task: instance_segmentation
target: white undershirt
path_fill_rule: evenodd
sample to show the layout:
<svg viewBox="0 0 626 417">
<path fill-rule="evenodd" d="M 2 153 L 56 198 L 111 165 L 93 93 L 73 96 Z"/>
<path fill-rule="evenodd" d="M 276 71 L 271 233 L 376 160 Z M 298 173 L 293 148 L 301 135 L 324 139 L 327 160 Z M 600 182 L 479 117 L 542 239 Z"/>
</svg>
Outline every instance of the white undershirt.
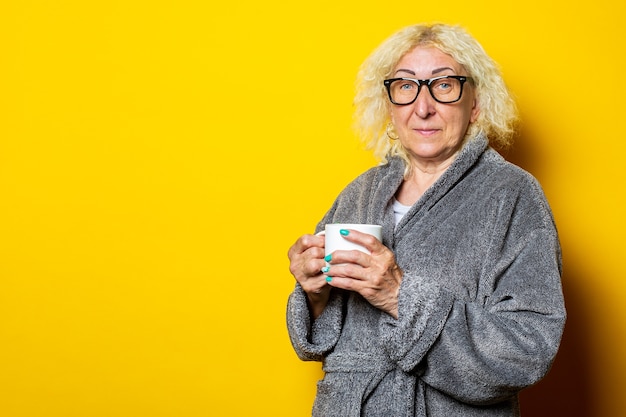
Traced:
<svg viewBox="0 0 626 417">
<path fill-rule="evenodd" d="M 398 224 L 406 213 L 408 212 L 411 207 L 411 206 L 404 205 L 402 204 L 394 198 L 393 201 L 393 207 L 395 218 L 395 224 L 398 225 Z"/>
</svg>

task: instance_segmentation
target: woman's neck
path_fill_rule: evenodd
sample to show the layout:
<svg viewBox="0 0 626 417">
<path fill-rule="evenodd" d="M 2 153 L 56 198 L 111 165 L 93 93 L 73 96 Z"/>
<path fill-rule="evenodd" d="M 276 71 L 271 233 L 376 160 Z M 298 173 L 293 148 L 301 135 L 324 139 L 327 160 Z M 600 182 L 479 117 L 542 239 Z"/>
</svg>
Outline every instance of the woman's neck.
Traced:
<svg viewBox="0 0 626 417">
<path fill-rule="evenodd" d="M 398 201 L 404 205 L 413 205 L 439 178 L 450 166 L 456 156 L 453 157 L 439 163 L 434 163 L 430 161 L 413 161 L 409 176 L 404 180 L 395 196 Z"/>
</svg>

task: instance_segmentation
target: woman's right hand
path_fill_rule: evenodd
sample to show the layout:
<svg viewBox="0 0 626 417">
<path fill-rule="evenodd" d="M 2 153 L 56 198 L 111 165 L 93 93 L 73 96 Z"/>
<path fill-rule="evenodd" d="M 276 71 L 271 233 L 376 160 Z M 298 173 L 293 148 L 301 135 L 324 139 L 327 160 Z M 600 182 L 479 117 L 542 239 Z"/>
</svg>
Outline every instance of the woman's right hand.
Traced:
<svg viewBox="0 0 626 417">
<path fill-rule="evenodd" d="M 326 264 L 324 260 L 325 252 L 324 254 L 325 237 L 322 235 L 312 235 L 308 234 L 299 238 L 289 250 L 288 255 L 290 262 L 290 271 L 307 295 L 312 318 L 314 319 L 320 316 L 327 304 L 330 294 L 331 287 L 326 282 L 325 276 L 321 271 Z"/>
</svg>

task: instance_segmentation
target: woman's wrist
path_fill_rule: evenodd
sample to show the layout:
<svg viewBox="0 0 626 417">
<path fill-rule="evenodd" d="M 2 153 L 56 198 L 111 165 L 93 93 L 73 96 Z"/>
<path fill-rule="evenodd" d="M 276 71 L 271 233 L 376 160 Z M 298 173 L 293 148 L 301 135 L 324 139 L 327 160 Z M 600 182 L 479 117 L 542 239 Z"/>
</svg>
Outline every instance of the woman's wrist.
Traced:
<svg viewBox="0 0 626 417">
<path fill-rule="evenodd" d="M 310 312 L 311 316 L 313 320 L 317 319 L 323 312 L 327 304 L 330 297 L 330 287 L 318 293 L 307 293 L 307 299 Z"/>
</svg>

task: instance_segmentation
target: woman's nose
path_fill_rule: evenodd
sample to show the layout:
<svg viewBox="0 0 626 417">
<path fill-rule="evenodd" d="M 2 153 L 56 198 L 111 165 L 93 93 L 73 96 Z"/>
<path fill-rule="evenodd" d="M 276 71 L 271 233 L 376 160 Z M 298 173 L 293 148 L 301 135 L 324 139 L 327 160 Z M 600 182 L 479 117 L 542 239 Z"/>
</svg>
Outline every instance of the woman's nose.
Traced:
<svg viewBox="0 0 626 417">
<path fill-rule="evenodd" d="M 414 103 L 414 112 L 421 118 L 426 118 L 435 113 L 435 105 L 436 103 L 427 87 L 423 86 L 416 99 Z"/>
</svg>

